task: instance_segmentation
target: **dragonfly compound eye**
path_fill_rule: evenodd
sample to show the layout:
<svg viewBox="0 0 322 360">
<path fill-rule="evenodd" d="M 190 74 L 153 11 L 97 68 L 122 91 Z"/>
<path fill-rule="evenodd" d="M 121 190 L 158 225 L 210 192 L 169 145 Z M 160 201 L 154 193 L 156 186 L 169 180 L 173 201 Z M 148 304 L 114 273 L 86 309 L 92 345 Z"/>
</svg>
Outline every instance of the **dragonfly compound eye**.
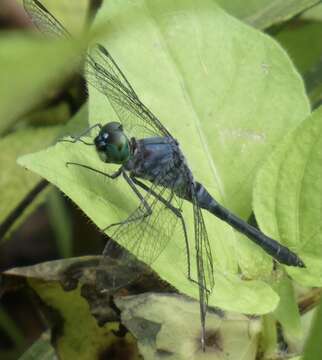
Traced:
<svg viewBox="0 0 322 360">
<path fill-rule="evenodd" d="M 111 163 L 121 164 L 128 160 L 130 153 L 130 149 L 129 142 L 127 138 L 124 133 L 117 128 L 117 130 L 112 129 L 108 132 L 104 131 L 98 134 L 94 141 L 97 151 L 100 157 L 104 162 Z"/>
<path fill-rule="evenodd" d="M 100 133 L 94 140 L 95 145 L 97 150 L 100 151 L 105 151 L 108 144 L 107 142 L 107 138 L 104 139 L 104 138 Z"/>
</svg>

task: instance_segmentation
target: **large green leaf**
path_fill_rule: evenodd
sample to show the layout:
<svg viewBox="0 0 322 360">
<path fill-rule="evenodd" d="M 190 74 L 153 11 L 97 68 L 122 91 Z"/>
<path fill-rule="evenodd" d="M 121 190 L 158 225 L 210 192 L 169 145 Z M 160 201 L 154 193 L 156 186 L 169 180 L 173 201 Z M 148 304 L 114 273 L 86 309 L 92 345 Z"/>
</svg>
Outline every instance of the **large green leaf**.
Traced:
<svg viewBox="0 0 322 360">
<path fill-rule="evenodd" d="M 279 239 L 290 248 L 296 250 L 304 261 L 308 268 L 300 270 L 293 268 L 287 269 L 288 273 L 300 283 L 307 286 L 322 286 L 322 247 L 321 218 L 322 196 L 322 165 L 322 124 L 321 120 L 322 108 L 320 107 L 283 141 L 260 171 L 257 178 L 254 194 L 254 204 L 256 217 L 261 227 L 270 235 Z"/>
<path fill-rule="evenodd" d="M 267 155 L 289 130 L 295 127 L 309 112 L 309 104 L 304 92 L 303 84 L 283 50 L 269 37 L 235 20 L 216 6 L 213 1 L 202 0 L 197 5 L 192 1 L 164 1 L 160 2 L 150 1 L 104 3 L 98 17 L 98 23 L 109 23 L 109 31 L 101 41 L 109 49 L 145 103 L 156 114 L 179 141 L 197 180 L 201 181 L 220 202 L 246 218 L 251 213 L 251 196 L 253 179 L 255 174 Z M 82 144 L 59 143 L 54 148 L 19 159 L 20 164 L 40 174 L 55 184 L 76 202 L 93 221 L 101 228 L 124 217 L 138 205 L 137 200 L 122 180 L 112 182 L 103 177 L 77 167 L 65 167 L 65 161 L 72 161 L 93 166 L 101 170 L 111 172 L 115 167 L 102 164 L 93 148 Z M 265 254 L 213 216 L 204 214 L 214 255 L 215 265 L 216 287 L 210 299 L 210 304 L 247 313 L 265 313 L 276 307 L 278 296 L 266 285 L 260 281 L 242 279 L 238 273 L 238 261 L 246 270 L 249 277 L 262 276 L 270 270 L 271 262 Z M 153 265 L 158 274 L 181 291 L 193 296 L 198 297 L 197 287 L 186 279 L 186 263 L 184 246 L 180 230 Z M 104 97 L 90 88 L 90 123 L 114 121 L 115 117 Z M 193 250 L 193 224 L 190 204 L 186 204 L 184 209 Z"/>
<path fill-rule="evenodd" d="M 142 99 L 158 116 L 179 141 L 197 179 L 209 188 L 212 194 L 228 208 L 245 217 L 249 216 L 251 208 L 251 194 L 254 175 L 266 156 L 285 134 L 309 114 L 309 106 L 302 83 L 288 59 L 276 43 L 264 35 L 234 20 L 208 1 L 198 2 L 198 13 L 191 2 L 179 2 L 175 5 L 164 1 L 158 6 L 153 2 L 146 1 L 144 8 L 138 9 L 129 5 L 124 9 L 112 3 L 103 7 L 97 18 L 99 23 L 109 20 L 112 33 L 102 41 L 114 56 Z M 258 251 L 256 246 L 237 236 L 239 244 L 235 248 L 244 270 L 252 277 L 263 271 L 263 253 Z M 237 234 L 222 233 L 222 227 L 210 220 L 208 227 L 210 233 L 215 234 L 218 242 L 214 252 L 227 270 L 231 270 L 235 252 L 230 251 L 230 237 Z M 90 120 L 92 124 L 108 118 L 105 98 L 90 88 Z M 127 25 L 129 13 L 136 22 L 132 21 L 131 26 Z M 176 12 L 185 16 L 173 16 Z M 142 68 L 147 69 L 142 77 Z"/>
<path fill-rule="evenodd" d="M 318 0 L 245 0 L 241 1 L 231 0 L 217 0 L 215 1 L 231 14 L 260 29 L 264 29 L 270 26 L 287 20 L 299 13 L 319 2 Z"/>
</svg>

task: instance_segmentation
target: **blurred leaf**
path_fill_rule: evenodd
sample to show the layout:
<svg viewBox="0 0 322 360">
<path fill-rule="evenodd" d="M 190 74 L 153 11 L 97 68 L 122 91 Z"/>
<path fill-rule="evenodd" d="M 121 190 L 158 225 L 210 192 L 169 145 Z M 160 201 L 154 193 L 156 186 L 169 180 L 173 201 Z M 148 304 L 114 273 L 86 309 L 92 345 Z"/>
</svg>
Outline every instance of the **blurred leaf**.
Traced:
<svg viewBox="0 0 322 360">
<path fill-rule="evenodd" d="M 64 24 L 68 24 L 68 30 L 72 33 L 80 33 L 84 28 L 85 23 L 86 25 L 88 7 L 91 0 L 70 0 L 66 1 L 48 0 L 42 0 L 41 3 L 47 7 L 56 17 L 62 20 Z"/>
<path fill-rule="evenodd" d="M 65 126 L 56 126 L 32 128 L 34 127 L 25 128 L 0 139 L 0 165 L 2 169 L 6 169 L 0 178 L 0 188 L 2 191 L 2 197 L 0 205 L 0 225 L 8 217 L 36 185 L 41 181 L 39 177 L 26 171 L 16 164 L 16 159 L 23 154 L 41 149 L 48 146 L 64 133 L 77 133 L 86 126 L 88 116 L 87 111 L 87 107 L 85 104 L 79 111 Z M 37 197 L 9 231 L 11 231 L 22 223 L 30 213 L 37 206 L 45 199 L 45 194 Z"/>
<path fill-rule="evenodd" d="M 60 138 L 67 134 L 70 135 L 76 135 L 84 130 L 88 124 L 88 106 L 86 102 L 71 119 L 65 125 L 62 129 L 60 134 Z"/>
<path fill-rule="evenodd" d="M 50 41 L 47 39 L 41 39 L 30 35 L 15 33 L 0 33 L 0 71 L 1 75 L 0 90 L 0 116 L 1 120 L 0 125 L 0 133 L 6 132 L 22 116 L 48 95 L 55 85 L 63 81 L 77 64 L 75 57 L 81 52 L 81 46 L 64 41 Z"/>
<path fill-rule="evenodd" d="M 29 126 L 45 126 L 60 125 L 64 125 L 69 118 L 70 118 L 71 112 L 70 104 L 62 101 L 56 105 L 40 109 L 40 110 L 36 109 L 23 118 L 24 125 L 26 124 Z"/>
<path fill-rule="evenodd" d="M 257 352 L 259 335 L 261 328 L 260 320 L 236 314 L 209 312 L 207 319 L 206 342 L 206 352 L 203 353 L 200 344 L 199 308 L 197 303 L 178 295 L 158 294 L 151 293 L 135 296 L 118 298 L 114 301 L 121 312 L 122 323 L 128 328 L 138 341 L 139 350 L 145 359 L 160 359 L 162 354 L 167 354 L 169 358 L 190 360 L 194 359 L 231 360 L 255 360 Z"/>
<path fill-rule="evenodd" d="M 322 150 L 322 124 L 321 120 L 322 112 L 322 107 L 320 107 L 291 133 L 286 137 L 259 172 L 254 190 L 254 206 L 256 218 L 262 229 L 271 236 L 279 239 L 291 249 L 295 250 L 305 262 L 307 269 L 286 268 L 287 272 L 299 283 L 306 286 L 322 286 L 322 242 L 321 219 L 322 195 Z"/>
<path fill-rule="evenodd" d="M 20 329 L 17 325 L 16 323 L 7 312 L 4 308 L 0 307 L 0 326 L 1 330 L 5 332 L 5 334 L 9 336 L 11 341 L 15 344 L 15 346 L 19 348 L 23 346 L 25 342 L 24 337 Z"/>
<path fill-rule="evenodd" d="M 321 56 L 322 52 L 322 45 L 320 40 L 322 35 L 322 27 L 320 22 L 303 22 L 299 21 L 291 26 L 284 29 L 276 35 L 276 38 L 283 47 L 288 53 L 292 59 L 300 73 L 304 74 L 313 67 Z"/>
<path fill-rule="evenodd" d="M 57 192 L 55 189 L 49 194 L 48 201 L 49 216 L 52 224 L 56 239 L 58 251 L 62 257 L 70 257 L 73 253 L 72 223 L 62 198 L 62 194 Z M 63 128 L 59 135 L 62 135 L 68 133 L 75 136 L 87 126 L 88 114 L 87 104 L 85 104 Z"/>
<path fill-rule="evenodd" d="M 49 332 L 45 331 L 40 337 L 19 359 L 20 360 L 39 360 L 37 359 L 46 360 L 58 360 L 54 349 L 50 341 L 50 336 Z"/>
<path fill-rule="evenodd" d="M 217 3 L 223 7 L 226 11 L 253 26 L 259 29 L 265 29 L 277 23 L 283 22 L 289 19 L 308 8 L 320 2 L 319 0 L 274 0 L 276 1 L 268 0 L 245 0 L 241 1 L 231 0 L 216 0 Z"/>
<path fill-rule="evenodd" d="M 38 150 L 47 146 L 53 142 L 61 130 L 61 126 L 51 126 L 53 127 L 32 128 L 28 128 L 20 130 L 5 137 L 0 140 L 0 165 L 3 170 L 0 179 L 1 198 L 0 207 L 0 223 L 2 223 L 7 217 L 36 185 L 41 179 L 37 175 L 27 172 L 16 164 L 17 157 L 28 152 Z M 30 213 L 26 212 L 23 218 Z M 34 206 L 40 203 L 37 201 Z M 22 218 L 18 223 L 21 223 Z"/>
<path fill-rule="evenodd" d="M 212 1 L 205 0 L 198 3 L 198 12 L 192 2 L 142 2 L 134 4 L 130 2 L 104 4 L 97 21 L 109 23 L 111 27 L 106 39 L 100 40 L 111 52 L 147 106 L 153 110 L 180 142 L 197 180 L 201 181 L 217 199 L 236 212 L 246 217 L 251 213 L 251 196 L 254 174 L 267 155 L 289 130 L 295 127 L 309 112 L 309 106 L 301 80 L 287 57 L 277 44 L 268 37 L 238 22 L 219 9 Z M 75 166 L 66 168 L 65 162 L 70 161 L 89 165 L 103 171 L 112 172 L 115 168 L 100 161 L 93 147 L 81 144 L 59 143 L 54 148 L 19 159 L 19 163 L 43 176 L 61 189 L 101 228 L 121 219 L 137 206 L 137 200 L 122 180 L 112 182 L 101 176 Z M 249 313 L 265 313 L 274 309 L 278 301 L 277 295 L 264 282 L 251 280 L 252 276 L 265 277 L 271 271 L 271 260 L 259 249 L 220 221 L 205 213 L 205 218 L 215 258 L 216 288 L 209 300 L 210 304 L 237 311 Z M 178 241 L 171 241 L 152 267 L 157 273 L 182 292 L 198 298 L 198 288 L 186 279 L 186 260 L 183 240 L 178 230 Z M 104 97 L 90 88 L 90 123 L 107 122 L 116 119 Z M 191 206 L 188 202 L 184 210 L 192 242 L 193 236 Z M 238 272 L 238 261 L 247 269 L 248 280 L 241 278 Z M 239 296 L 236 302 L 236 292 Z"/>
<path fill-rule="evenodd" d="M 68 30 L 72 33 L 78 33 L 82 31 L 84 26 L 86 22 L 87 13 L 89 5 L 91 0 L 59 0 L 61 1 L 53 0 L 38 0 L 55 15 L 54 16 L 62 20 L 63 23 L 68 24 Z M 23 0 L 15 0 L 19 3 L 23 6 Z"/>
<path fill-rule="evenodd" d="M 297 68 L 304 78 L 306 84 L 306 88 L 310 97 L 312 104 L 316 103 L 317 100 L 321 98 L 322 68 L 322 44 L 321 40 L 322 34 L 322 26 L 321 22 L 308 22 L 298 21 L 295 25 L 291 25 L 285 28 L 277 34 L 276 38 L 289 54 L 293 60 Z"/>
</svg>

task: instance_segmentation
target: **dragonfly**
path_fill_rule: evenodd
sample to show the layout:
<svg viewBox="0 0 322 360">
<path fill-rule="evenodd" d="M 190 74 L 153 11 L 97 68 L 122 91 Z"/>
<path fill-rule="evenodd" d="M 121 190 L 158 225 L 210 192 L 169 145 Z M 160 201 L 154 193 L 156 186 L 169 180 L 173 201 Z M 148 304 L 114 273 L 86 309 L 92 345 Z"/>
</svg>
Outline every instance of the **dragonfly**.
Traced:
<svg viewBox="0 0 322 360">
<path fill-rule="evenodd" d="M 67 163 L 102 175 L 112 180 L 122 176 L 138 199 L 139 205 L 125 220 L 110 225 L 105 231 L 113 227 L 114 231 L 111 237 L 120 245 L 128 250 L 129 257 L 134 256 L 149 265 L 153 264 L 172 238 L 176 227 L 181 226 L 185 247 L 187 263 L 187 277 L 198 286 L 199 294 L 201 329 L 201 347 L 205 351 L 206 327 L 206 317 L 209 295 L 215 286 L 213 257 L 202 210 L 206 210 L 228 224 L 239 232 L 245 235 L 281 264 L 298 267 L 305 267 L 304 263 L 296 253 L 266 235 L 231 212 L 214 199 L 204 186 L 195 179 L 177 140 L 160 121 L 142 102 L 127 79 L 106 48 L 97 43 L 85 56 L 83 71 L 88 82 L 106 96 L 117 116 L 117 120 L 91 126 L 78 136 L 66 141 L 75 142 L 79 141 L 90 146 L 94 146 L 100 159 L 107 164 L 119 164 L 118 170 L 113 173 L 104 172 L 88 165 L 71 162 Z M 38 29 L 47 34 L 71 39 L 70 34 L 58 20 L 37 0 L 24 0 L 25 9 Z M 192 204 L 193 217 L 196 279 L 192 276 L 191 244 L 181 206 L 185 200 Z M 99 131 L 92 141 L 87 141 L 84 137 L 95 129 Z M 108 256 L 111 250 L 109 241 L 103 250 L 103 258 Z"/>
</svg>

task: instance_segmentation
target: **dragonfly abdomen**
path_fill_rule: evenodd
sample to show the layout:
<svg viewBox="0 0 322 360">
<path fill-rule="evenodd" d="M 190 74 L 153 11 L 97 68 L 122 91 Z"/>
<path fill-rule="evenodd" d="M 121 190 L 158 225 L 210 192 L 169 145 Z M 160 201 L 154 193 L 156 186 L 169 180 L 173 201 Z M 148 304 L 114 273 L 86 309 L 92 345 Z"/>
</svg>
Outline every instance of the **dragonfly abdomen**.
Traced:
<svg viewBox="0 0 322 360">
<path fill-rule="evenodd" d="M 196 182 L 195 186 L 198 200 L 200 207 L 207 210 L 214 215 L 227 223 L 239 232 L 245 235 L 259 246 L 280 263 L 291 266 L 305 267 L 303 261 L 293 252 L 285 246 L 267 236 L 259 230 L 235 215 L 216 201 L 200 183 Z"/>
</svg>

